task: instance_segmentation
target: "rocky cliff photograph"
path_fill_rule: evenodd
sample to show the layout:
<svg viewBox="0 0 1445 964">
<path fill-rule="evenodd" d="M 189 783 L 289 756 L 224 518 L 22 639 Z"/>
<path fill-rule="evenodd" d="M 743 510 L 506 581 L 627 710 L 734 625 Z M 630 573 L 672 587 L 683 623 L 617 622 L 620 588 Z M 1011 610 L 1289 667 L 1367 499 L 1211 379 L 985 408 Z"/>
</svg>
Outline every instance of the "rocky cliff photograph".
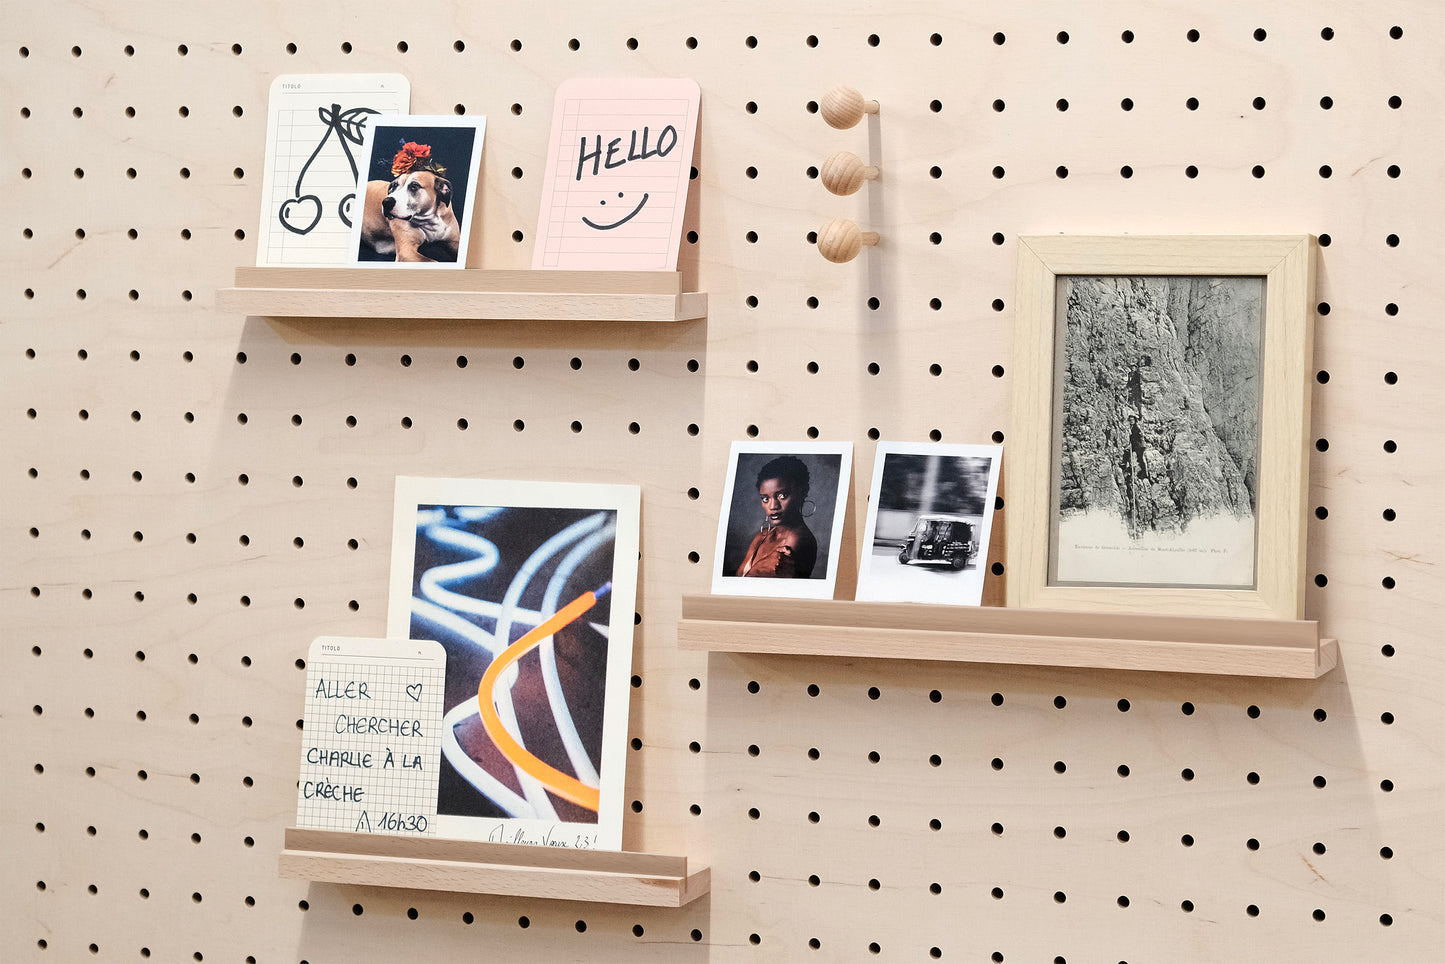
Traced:
<svg viewBox="0 0 1445 964">
<path fill-rule="evenodd" d="M 1176 586 L 1237 588 L 1253 586 L 1265 285 L 1262 277 L 1151 276 L 1063 276 L 1058 279 L 1058 323 L 1055 355 L 1053 521 L 1050 576 L 1052 584 Z"/>
</svg>

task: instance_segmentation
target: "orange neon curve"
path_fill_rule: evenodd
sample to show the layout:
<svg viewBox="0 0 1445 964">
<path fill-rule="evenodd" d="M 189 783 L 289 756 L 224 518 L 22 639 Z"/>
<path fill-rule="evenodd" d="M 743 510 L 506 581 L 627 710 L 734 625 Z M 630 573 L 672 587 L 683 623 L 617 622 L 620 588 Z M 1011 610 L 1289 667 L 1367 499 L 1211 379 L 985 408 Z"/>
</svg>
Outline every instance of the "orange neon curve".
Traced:
<svg viewBox="0 0 1445 964">
<path fill-rule="evenodd" d="M 561 797 L 592 811 L 598 811 L 600 804 L 599 788 L 591 787 L 545 763 L 520 745 L 506 729 L 497 713 L 491 697 L 496 682 L 503 671 L 546 638 L 578 618 L 593 607 L 600 597 L 610 588 L 610 584 L 601 590 L 583 594 L 524 635 L 495 658 L 484 673 L 478 691 L 479 713 L 485 729 L 504 757 Z"/>
</svg>

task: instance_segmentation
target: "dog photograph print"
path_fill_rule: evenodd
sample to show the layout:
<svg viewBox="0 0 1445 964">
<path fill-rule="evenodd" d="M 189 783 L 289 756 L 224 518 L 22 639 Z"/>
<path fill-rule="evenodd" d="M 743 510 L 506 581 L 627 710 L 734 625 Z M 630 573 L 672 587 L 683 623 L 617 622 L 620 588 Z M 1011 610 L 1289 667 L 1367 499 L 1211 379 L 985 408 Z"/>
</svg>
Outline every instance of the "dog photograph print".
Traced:
<svg viewBox="0 0 1445 964">
<path fill-rule="evenodd" d="M 415 267 L 465 267 L 473 206 L 485 128 L 484 116 L 403 116 L 376 120 L 368 131 L 364 155 L 368 161 L 358 181 L 357 196 L 362 200 L 360 217 L 352 217 L 352 248 L 356 264 L 370 266 L 381 264 Z"/>
</svg>

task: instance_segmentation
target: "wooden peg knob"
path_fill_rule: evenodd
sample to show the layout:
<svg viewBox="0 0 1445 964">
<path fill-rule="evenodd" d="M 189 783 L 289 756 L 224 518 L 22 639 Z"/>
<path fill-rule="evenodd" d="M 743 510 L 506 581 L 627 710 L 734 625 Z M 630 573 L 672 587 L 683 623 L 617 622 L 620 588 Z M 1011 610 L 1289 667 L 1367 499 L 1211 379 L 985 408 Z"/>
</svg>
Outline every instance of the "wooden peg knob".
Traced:
<svg viewBox="0 0 1445 964">
<path fill-rule="evenodd" d="M 850 195 L 856 193 L 865 181 L 879 178 L 879 167 L 866 164 L 856 155 L 847 151 L 837 151 L 824 160 L 820 172 L 821 179 L 827 190 L 836 195 Z"/>
<path fill-rule="evenodd" d="M 847 86 L 837 86 L 828 91 L 823 97 L 820 106 L 823 119 L 833 128 L 842 130 L 851 128 L 858 124 L 865 114 L 875 114 L 879 112 L 879 103 L 875 100 L 865 100 L 859 91 Z"/>
<path fill-rule="evenodd" d="M 861 231 L 856 223 L 850 220 L 839 218 L 833 218 L 825 222 L 818 234 L 817 247 L 826 260 L 836 263 L 843 263 L 853 260 L 859 253 L 864 245 L 878 245 L 881 236 L 876 232 L 868 231 Z"/>
</svg>

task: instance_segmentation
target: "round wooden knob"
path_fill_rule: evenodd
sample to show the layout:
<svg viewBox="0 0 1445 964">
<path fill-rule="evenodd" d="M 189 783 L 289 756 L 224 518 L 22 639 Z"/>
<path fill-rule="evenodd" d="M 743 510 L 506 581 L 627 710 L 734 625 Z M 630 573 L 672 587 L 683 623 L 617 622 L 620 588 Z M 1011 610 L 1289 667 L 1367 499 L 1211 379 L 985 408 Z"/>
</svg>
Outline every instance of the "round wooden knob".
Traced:
<svg viewBox="0 0 1445 964">
<path fill-rule="evenodd" d="M 879 178 L 879 167 L 867 165 L 856 155 L 847 151 L 838 151 L 826 158 L 820 170 L 821 179 L 827 190 L 836 195 L 850 195 L 856 193 L 865 181 Z"/>
<path fill-rule="evenodd" d="M 880 238 L 879 233 L 870 231 L 861 231 L 856 223 L 850 220 L 835 217 L 825 222 L 818 234 L 817 247 L 825 259 L 835 263 L 843 263 L 853 260 L 865 245 L 878 245 Z"/>
<path fill-rule="evenodd" d="M 820 109 L 824 120 L 832 127 L 838 129 L 849 129 L 858 124 L 865 114 L 876 114 L 879 110 L 879 103 L 874 100 L 865 100 L 859 91 L 847 86 L 837 86 L 828 91 L 821 100 Z"/>
</svg>

